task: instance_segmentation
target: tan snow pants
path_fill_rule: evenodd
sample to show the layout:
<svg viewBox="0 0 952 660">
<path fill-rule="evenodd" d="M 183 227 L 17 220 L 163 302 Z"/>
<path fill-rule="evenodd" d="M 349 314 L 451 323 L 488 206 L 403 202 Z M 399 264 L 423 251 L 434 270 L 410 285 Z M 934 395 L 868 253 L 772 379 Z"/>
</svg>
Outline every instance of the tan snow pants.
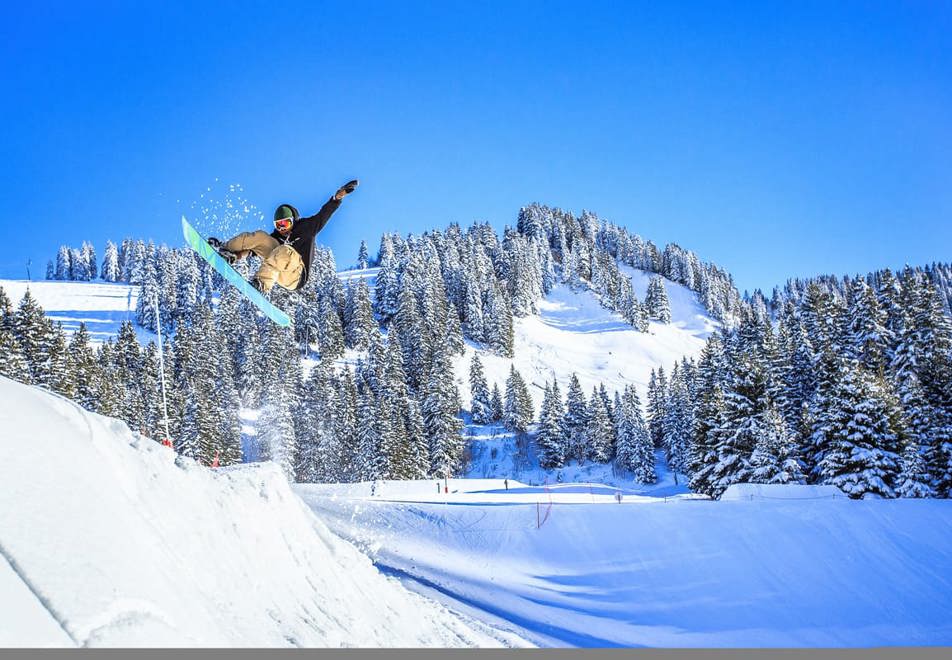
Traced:
<svg viewBox="0 0 952 660">
<path fill-rule="evenodd" d="M 237 254 L 239 259 L 244 258 L 253 253 L 263 260 L 255 276 L 260 283 L 263 291 L 267 292 L 276 284 L 287 289 L 295 289 L 303 273 L 304 267 L 300 254 L 289 245 L 281 243 L 264 231 L 259 231 L 241 233 L 224 243 L 224 248 Z"/>
</svg>

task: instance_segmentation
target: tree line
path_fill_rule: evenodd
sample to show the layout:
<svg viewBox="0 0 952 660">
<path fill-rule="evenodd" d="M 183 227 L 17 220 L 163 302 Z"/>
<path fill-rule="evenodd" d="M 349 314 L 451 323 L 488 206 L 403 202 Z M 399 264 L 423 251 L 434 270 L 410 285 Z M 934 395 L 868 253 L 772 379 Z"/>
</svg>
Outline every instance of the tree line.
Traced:
<svg viewBox="0 0 952 660">
<path fill-rule="evenodd" d="M 664 447 L 672 464 L 689 476 L 692 489 L 718 497 L 733 482 L 834 484 L 852 497 L 948 497 L 952 483 L 952 327 L 943 294 L 922 270 L 907 268 L 898 277 L 887 269 L 867 278 L 853 277 L 847 287 L 833 287 L 821 278 L 807 282 L 801 295 L 783 297 L 775 320 L 764 305 L 750 305 L 739 326 L 712 335 L 698 359 L 682 361 L 668 376 L 660 368 L 651 377 L 647 415 L 654 443 Z"/>
</svg>

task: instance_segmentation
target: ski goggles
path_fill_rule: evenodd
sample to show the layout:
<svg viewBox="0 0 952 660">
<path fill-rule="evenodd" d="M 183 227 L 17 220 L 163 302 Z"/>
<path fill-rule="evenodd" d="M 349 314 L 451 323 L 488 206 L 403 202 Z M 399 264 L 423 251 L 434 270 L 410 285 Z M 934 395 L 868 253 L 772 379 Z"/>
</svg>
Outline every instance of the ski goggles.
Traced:
<svg viewBox="0 0 952 660">
<path fill-rule="evenodd" d="M 293 218 L 286 218 L 284 219 L 275 220 L 274 224 L 277 230 L 286 230 L 291 228 L 293 224 Z"/>
</svg>

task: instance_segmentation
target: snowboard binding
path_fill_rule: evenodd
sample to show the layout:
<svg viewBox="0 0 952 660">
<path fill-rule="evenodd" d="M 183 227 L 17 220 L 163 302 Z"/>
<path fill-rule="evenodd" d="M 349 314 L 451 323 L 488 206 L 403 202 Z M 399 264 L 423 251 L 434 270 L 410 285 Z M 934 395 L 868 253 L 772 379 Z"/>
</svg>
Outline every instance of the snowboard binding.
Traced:
<svg viewBox="0 0 952 660">
<path fill-rule="evenodd" d="M 237 254 L 226 249 L 223 242 L 214 237 L 209 237 L 206 242 L 217 251 L 216 252 L 230 265 L 233 266 L 238 258 Z"/>
</svg>

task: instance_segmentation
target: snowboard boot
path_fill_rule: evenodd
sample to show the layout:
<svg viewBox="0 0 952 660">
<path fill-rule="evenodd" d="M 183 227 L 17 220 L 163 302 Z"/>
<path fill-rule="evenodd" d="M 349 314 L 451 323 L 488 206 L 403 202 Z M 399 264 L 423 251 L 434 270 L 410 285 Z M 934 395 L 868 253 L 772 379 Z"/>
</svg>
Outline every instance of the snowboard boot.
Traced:
<svg viewBox="0 0 952 660">
<path fill-rule="evenodd" d="M 359 186 L 359 181 L 355 179 L 350 181 L 337 190 L 333 198 L 337 200 L 342 200 L 345 196 L 352 193 Z"/>
<path fill-rule="evenodd" d="M 270 291 L 266 291 L 257 277 L 253 277 L 249 282 L 253 288 L 261 294 L 265 299 L 270 301 Z"/>
<path fill-rule="evenodd" d="M 233 267 L 238 258 L 236 254 L 224 248 L 224 243 L 215 237 L 209 237 L 206 242 L 216 250 L 216 252 L 230 265 Z"/>
</svg>

